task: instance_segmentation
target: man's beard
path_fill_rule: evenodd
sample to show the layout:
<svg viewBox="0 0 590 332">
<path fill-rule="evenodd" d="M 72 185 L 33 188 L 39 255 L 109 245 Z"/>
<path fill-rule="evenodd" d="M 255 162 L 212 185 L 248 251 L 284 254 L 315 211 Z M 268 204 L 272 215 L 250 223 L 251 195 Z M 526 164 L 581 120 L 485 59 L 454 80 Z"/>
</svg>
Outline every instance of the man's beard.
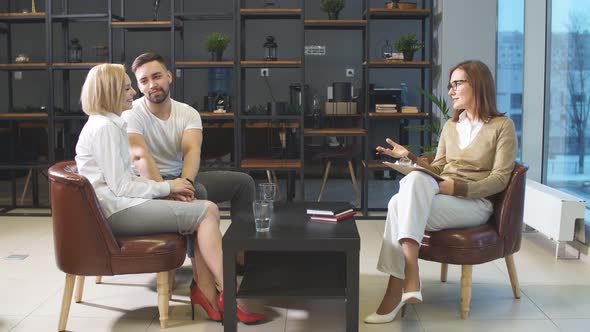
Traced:
<svg viewBox="0 0 590 332">
<path fill-rule="evenodd" d="M 169 96 L 170 90 L 165 90 L 161 88 L 153 92 L 159 91 L 162 92 L 160 96 L 152 97 L 151 97 L 149 93 L 146 95 L 145 96 L 151 103 L 156 104 L 160 104 L 164 102 L 167 98 Z"/>
</svg>

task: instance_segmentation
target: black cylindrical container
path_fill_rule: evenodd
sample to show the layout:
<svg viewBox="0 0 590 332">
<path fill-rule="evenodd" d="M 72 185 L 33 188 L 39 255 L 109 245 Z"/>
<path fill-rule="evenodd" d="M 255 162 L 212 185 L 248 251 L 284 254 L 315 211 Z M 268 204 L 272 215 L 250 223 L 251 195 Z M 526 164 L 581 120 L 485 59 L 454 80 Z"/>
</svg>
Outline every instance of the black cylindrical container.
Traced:
<svg viewBox="0 0 590 332">
<path fill-rule="evenodd" d="M 336 102 L 351 102 L 352 100 L 351 87 L 351 83 L 349 82 L 333 82 L 333 101 Z"/>
</svg>

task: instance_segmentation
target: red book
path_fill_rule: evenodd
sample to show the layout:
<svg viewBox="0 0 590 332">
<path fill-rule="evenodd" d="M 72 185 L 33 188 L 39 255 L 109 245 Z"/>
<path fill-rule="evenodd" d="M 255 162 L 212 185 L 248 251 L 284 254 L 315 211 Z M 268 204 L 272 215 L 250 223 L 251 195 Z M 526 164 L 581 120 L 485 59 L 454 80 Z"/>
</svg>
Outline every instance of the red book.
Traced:
<svg viewBox="0 0 590 332">
<path fill-rule="evenodd" d="M 315 221 L 322 221 L 335 222 L 352 217 L 356 215 L 356 211 L 353 210 L 336 216 L 315 215 L 310 215 L 310 220 Z"/>
</svg>

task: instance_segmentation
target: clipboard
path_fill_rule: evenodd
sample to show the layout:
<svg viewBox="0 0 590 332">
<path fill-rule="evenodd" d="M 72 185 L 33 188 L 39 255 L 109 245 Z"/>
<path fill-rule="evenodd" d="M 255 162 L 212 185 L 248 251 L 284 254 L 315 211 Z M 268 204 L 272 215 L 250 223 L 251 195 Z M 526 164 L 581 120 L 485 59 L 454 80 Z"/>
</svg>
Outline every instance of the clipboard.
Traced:
<svg viewBox="0 0 590 332">
<path fill-rule="evenodd" d="M 402 174 L 406 175 L 413 171 L 419 171 L 428 174 L 434 178 L 437 182 L 444 181 L 444 178 L 441 177 L 437 174 L 425 168 L 418 166 L 403 166 L 396 163 L 389 162 L 387 161 L 383 161 L 383 164 L 397 171 Z"/>
</svg>

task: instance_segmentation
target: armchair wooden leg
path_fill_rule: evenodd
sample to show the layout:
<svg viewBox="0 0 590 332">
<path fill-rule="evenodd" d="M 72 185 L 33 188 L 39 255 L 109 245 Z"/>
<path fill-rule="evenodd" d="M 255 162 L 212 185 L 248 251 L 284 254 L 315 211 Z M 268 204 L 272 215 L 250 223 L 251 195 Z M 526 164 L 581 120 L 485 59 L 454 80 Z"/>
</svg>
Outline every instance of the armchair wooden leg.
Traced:
<svg viewBox="0 0 590 332">
<path fill-rule="evenodd" d="M 515 265 L 513 255 L 505 256 L 505 260 L 510 279 L 511 284 L 514 296 L 516 299 L 520 299 L 520 294 L 519 283 Z"/>
<path fill-rule="evenodd" d="M 322 199 L 325 187 L 329 173 L 331 166 L 331 160 L 328 160 L 326 164 L 322 184 L 320 190 L 320 192 L 317 200 L 318 202 Z"/>
<path fill-rule="evenodd" d="M 175 277 L 176 275 L 176 269 L 172 269 L 174 270 L 169 271 L 169 277 L 168 275 L 169 281 L 169 290 L 170 296 L 172 295 L 172 291 L 175 289 L 176 285 Z"/>
<path fill-rule="evenodd" d="M 102 280 L 102 276 L 96 276 L 95 282 L 96 284 L 100 284 Z"/>
<path fill-rule="evenodd" d="M 65 284 L 64 291 L 63 295 L 59 321 L 58 326 L 58 331 L 64 331 L 66 328 L 70 307 L 76 276 L 74 275 L 66 274 L 65 279 Z"/>
<path fill-rule="evenodd" d="M 158 303 L 160 326 L 162 330 L 167 327 L 168 320 L 169 300 L 170 296 L 169 287 L 169 271 L 166 271 L 157 273 L 157 283 Z"/>
<path fill-rule="evenodd" d="M 355 202 L 357 205 L 360 201 L 360 197 L 358 185 L 354 170 L 352 163 L 353 162 L 349 160 L 348 162 L 348 166 L 351 178 L 351 179 L 355 193 Z"/>
<path fill-rule="evenodd" d="M 441 271 L 440 278 L 441 282 L 445 282 L 447 281 L 448 269 L 448 264 L 444 263 L 442 263 L 441 266 Z"/>
<path fill-rule="evenodd" d="M 77 276 L 76 279 L 76 285 L 75 294 L 74 298 L 76 303 L 80 303 L 82 300 L 82 298 L 84 286 L 85 277 L 83 276 Z"/>
<path fill-rule="evenodd" d="M 469 314 L 470 308 L 471 293 L 472 281 L 472 271 L 473 265 L 462 265 L 461 282 L 460 281 L 461 287 L 461 319 L 467 319 Z"/>
</svg>

